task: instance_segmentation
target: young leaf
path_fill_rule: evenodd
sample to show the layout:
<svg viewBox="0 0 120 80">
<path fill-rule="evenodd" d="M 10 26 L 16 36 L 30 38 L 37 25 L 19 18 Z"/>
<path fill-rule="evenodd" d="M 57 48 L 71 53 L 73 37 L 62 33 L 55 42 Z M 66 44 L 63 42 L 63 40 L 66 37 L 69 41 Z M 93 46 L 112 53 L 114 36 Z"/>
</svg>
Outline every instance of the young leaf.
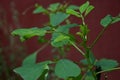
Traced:
<svg viewBox="0 0 120 80">
<path fill-rule="evenodd" d="M 59 77 L 65 79 L 67 79 L 69 77 L 77 77 L 81 72 L 81 70 L 78 65 L 77 65 L 71 61 L 66 59 L 62 59 L 58 61 L 55 67 L 55 74 Z"/>
<path fill-rule="evenodd" d="M 106 27 L 112 23 L 112 16 L 110 15 L 105 16 L 102 20 L 101 18 L 100 24 L 104 27 Z"/>
<path fill-rule="evenodd" d="M 67 44 L 68 44 L 70 37 L 68 36 L 62 35 L 62 34 L 58 36 L 51 42 L 52 46 L 57 47 L 61 47 Z"/>
<path fill-rule="evenodd" d="M 56 26 L 63 22 L 65 19 L 69 17 L 69 15 L 62 12 L 58 12 L 56 13 L 51 13 L 50 16 L 50 22 L 52 26 Z"/>
<path fill-rule="evenodd" d="M 42 13 L 46 11 L 46 9 L 41 6 L 37 6 L 35 10 L 34 9 L 33 14 L 35 14 Z"/>
<path fill-rule="evenodd" d="M 88 7 L 85 12 L 85 16 L 87 16 L 94 8 L 95 7 L 91 5 L 89 6 Z"/>
<path fill-rule="evenodd" d="M 57 10 L 60 5 L 60 3 L 53 3 L 55 4 L 51 4 L 48 9 L 51 11 L 53 11 L 53 12 Z"/>
<path fill-rule="evenodd" d="M 107 70 L 114 68 L 118 66 L 118 62 L 114 60 L 108 59 L 103 59 L 99 60 L 96 64 L 96 65 L 101 67 L 103 71 L 104 70 L 106 70 L 109 69 Z"/>
<path fill-rule="evenodd" d="M 75 5 L 71 5 L 67 7 L 67 9 L 78 10 L 79 8 L 79 7 Z"/>
<path fill-rule="evenodd" d="M 85 12 L 84 11 L 88 8 L 89 4 L 88 0 L 87 2 L 80 6 L 79 10 L 81 14 Z"/>
<path fill-rule="evenodd" d="M 73 15 L 77 17 L 81 17 L 79 12 L 76 11 L 72 9 L 68 9 L 67 8 L 66 13 L 69 14 Z"/>
<path fill-rule="evenodd" d="M 116 17 L 112 17 L 112 21 L 113 19 L 112 24 L 120 21 L 120 16 Z"/>
<path fill-rule="evenodd" d="M 87 72 L 85 79 L 86 80 L 95 80 L 91 72 Z"/>
<path fill-rule="evenodd" d="M 44 36 L 46 32 L 46 30 L 41 28 L 35 28 L 37 27 L 33 28 L 29 28 L 17 29 L 12 32 L 12 35 L 16 35 L 20 36 L 20 40 L 22 41 L 26 41 L 25 40 L 30 38 L 34 36 Z"/>
</svg>

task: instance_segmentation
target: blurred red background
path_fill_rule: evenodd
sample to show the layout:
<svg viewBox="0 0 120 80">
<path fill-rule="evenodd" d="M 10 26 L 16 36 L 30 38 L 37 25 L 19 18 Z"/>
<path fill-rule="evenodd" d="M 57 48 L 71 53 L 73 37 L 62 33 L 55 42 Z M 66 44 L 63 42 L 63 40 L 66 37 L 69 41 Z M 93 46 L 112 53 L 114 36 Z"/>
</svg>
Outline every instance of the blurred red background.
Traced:
<svg viewBox="0 0 120 80">
<path fill-rule="evenodd" d="M 49 19 L 44 16 L 33 14 L 32 13 L 33 9 L 34 11 L 34 4 L 37 3 L 38 3 L 44 6 L 44 7 L 48 7 L 49 4 L 57 2 L 63 3 L 68 2 L 69 4 L 80 5 L 86 1 L 87 0 L 0 0 L 0 21 L 4 21 L 0 26 L 0 45 L 1 47 L 5 47 L 8 46 L 9 42 L 9 40 L 6 36 L 6 35 L 10 35 L 10 33 L 13 29 L 18 28 L 26 28 L 35 26 L 40 27 L 42 27 L 42 24 L 47 22 L 48 20 Z M 88 16 L 86 20 L 86 22 L 91 30 L 90 31 L 90 35 L 89 43 L 91 43 L 102 29 L 102 27 L 100 24 L 100 22 L 101 18 L 102 18 L 108 14 L 110 14 L 113 16 L 117 16 L 120 12 L 120 1 L 118 0 L 89 0 L 91 4 L 95 6 L 95 8 Z M 115 23 L 109 27 L 102 37 L 98 42 L 93 49 L 93 51 L 98 59 L 101 58 L 107 58 L 116 59 L 120 64 L 120 56 L 119 52 L 120 44 L 120 23 Z M 27 52 L 25 53 L 31 53 L 38 49 L 41 45 L 37 43 L 36 37 L 33 38 L 23 43 L 24 46 L 24 43 L 27 47 L 26 50 Z M 53 54 L 51 53 L 50 52 L 50 46 L 48 46 L 47 49 L 43 50 L 42 52 L 38 54 L 38 61 L 42 61 L 47 59 L 51 59 Z M 82 57 L 79 54 L 74 48 L 67 56 L 67 58 L 71 58 L 70 59 L 79 61 Z M 118 80 L 120 79 L 119 74 L 120 74 L 120 70 L 116 71 L 115 71 L 108 73 L 109 80 Z M 11 27 L 13 28 L 8 31 L 8 34 L 5 34 L 5 29 L 9 29 L 9 27 Z M 73 22 L 77 22 L 79 23 L 81 22 L 77 19 L 73 19 L 75 18 L 71 19 Z M 5 56 L 7 56 L 11 54 L 8 50 L 5 54 Z M 3 20 L 5 17 L 5 21 Z M 21 64 L 21 59 L 20 62 Z M 22 52 L 21 54 L 23 54 Z"/>
</svg>

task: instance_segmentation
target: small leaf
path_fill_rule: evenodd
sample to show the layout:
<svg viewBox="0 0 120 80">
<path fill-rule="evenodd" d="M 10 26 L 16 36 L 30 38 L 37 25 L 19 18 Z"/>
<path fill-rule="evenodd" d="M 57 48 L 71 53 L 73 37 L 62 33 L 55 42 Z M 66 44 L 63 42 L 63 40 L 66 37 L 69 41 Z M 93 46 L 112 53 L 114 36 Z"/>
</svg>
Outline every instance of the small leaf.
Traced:
<svg viewBox="0 0 120 80">
<path fill-rule="evenodd" d="M 78 65 L 77 65 L 71 61 L 66 59 L 61 59 L 63 60 L 59 60 L 56 65 L 55 68 L 55 74 L 59 77 L 65 79 L 67 79 L 69 77 L 77 77 L 81 72 L 81 71 Z"/>
<path fill-rule="evenodd" d="M 118 66 L 118 62 L 114 60 L 108 59 L 103 59 L 99 60 L 96 64 L 96 65 L 101 67 L 103 71 L 104 70 L 111 69 L 117 67 Z"/>
<path fill-rule="evenodd" d="M 79 9 L 79 7 L 75 5 L 70 5 L 70 7 L 69 5 L 67 9 L 70 9 L 75 10 Z"/>
<path fill-rule="evenodd" d="M 41 6 L 37 6 L 35 10 L 34 9 L 33 14 L 36 14 L 41 13 L 46 11 L 46 9 Z"/>
<path fill-rule="evenodd" d="M 81 14 L 85 12 L 84 11 L 88 8 L 89 4 L 88 0 L 87 2 L 81 5 L 79 9 L 79 10 Z"/>
<path fill-rule="evenodd" d="M 108 15 L 104 17 L 100 22 L 100 24 L 104 27 L 106 27 L 111 24 L 112 20 L 112 16 L 110 15 Z"/>
<path fill-rule="evenodd" d="M 120 21 L 120 17 L 118 16 L 119 17 L 114 17 L 113 16 L 112 21 L 113 19 L 112 24 Z"/>
<path fill-rule="evenodd" d="M 30 38 L 34 36 L 44 36 L 46 32 L 46 30 L 41 28 L 35 28 L 37 27 L 33 28 L 27 28 L 17 29 L 12 32 L 12 35 L 16 35 L 20 36 L 20 40 L 22 41 L 26 41 L 25 40 Z"/>
<path fill-rule="evenodd" d="M 52 46 L 57 47 L 62 47 L 64 45 L 68 44 L 70 37 L 69 36 L 61 35 L 63 34 L 60 35 L 57 37 L 51 42 Z"/>
<path fill-rule="evenodd" d="M 91 72 L 88 72 L 86 75 L 85 80 L 95 80 Z"/>
<path fill-rule="evenodd" d="M 67 8 L 66 13 L 69 14 L 73 15 L 77 17 L 81 17 L 79 12 L 76 11 L 72 9 L 68 9 Z"/>
<path fill-rule="evenodd" d="M 63 21 L 69 17 L 69 15 L 62 12 L 58 12 L 56 13 L 51 13 L 50 16 L 50 22 L 52 26 L 56 26 L 63 22 Z"/>
<path fill-rule="evenodd" d="M 95 7 L 91 5 L 86 9 L 85 14 L 86 17 L 94 8 Z"/>
<path fill-rule="evenodd" d="M 52 11 L 56 11 L 60 5 L 60 3 L 53 3 L 55 4 L 51 4 L 48 9 Z"/>
</svg>

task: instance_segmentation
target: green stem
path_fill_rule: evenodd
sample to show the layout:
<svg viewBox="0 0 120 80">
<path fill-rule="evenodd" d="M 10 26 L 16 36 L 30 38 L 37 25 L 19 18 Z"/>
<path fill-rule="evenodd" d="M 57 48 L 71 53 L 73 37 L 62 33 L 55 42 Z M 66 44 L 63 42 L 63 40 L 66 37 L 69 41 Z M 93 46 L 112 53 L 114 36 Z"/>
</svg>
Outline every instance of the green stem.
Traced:
<svg viewBox="0 0 120 80">
<path fill-rule="evenodd" d="M 106 30 L 107 28 L 108 27 L 104 28 L 103 29 L 98 35 L 91 45 L 90 48 L 90 49 L 93 48 L 93 47 L 101 37 Z"/>
<path fill-rule="evenodd" d="M 85 55 L 85 53 L 79 48 L 71 41 L 69 42 L 81 53 L 84 57 Z"/>
<path fill-rule="evenodd" d="M 120 69 L 120 67 L 116 67 L 118 68 L 114 68 L 101 71 L 97 72 L 96 75 L 102 73 L 111 71 Z"/>
</svg>

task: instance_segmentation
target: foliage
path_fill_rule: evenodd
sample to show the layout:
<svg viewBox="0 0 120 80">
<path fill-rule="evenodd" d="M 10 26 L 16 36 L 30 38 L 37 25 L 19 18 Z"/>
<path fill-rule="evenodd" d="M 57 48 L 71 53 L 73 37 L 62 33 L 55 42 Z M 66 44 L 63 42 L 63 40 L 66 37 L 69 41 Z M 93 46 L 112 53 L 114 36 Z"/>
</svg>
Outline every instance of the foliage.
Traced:
<svg viewBox="0 0 120 80">
<path fill-rule="evenodd" d="M 49 18 L 49 24 L 41 28 L 29 28 L 17 29 L 12 32 L 12 35 L 15 35 L 20 36 L 21 41 L 25 41 L 25 40 L 30 38 L 34 36 L 44 37 L 47 34 L 51 34 L 52 37 L 48 41 L 51 45 L 52 46 L 56 48 L 61 49 L 65 52 L 63 48 L 67 48 L 67 46 L 72 46 L 78 50 L 80 54 L 84 57 L 84 59 L 77 63 L 65 58 L 52 61 L 50 60 L 36 63 L 36 56 L 39 51 L 37 51 L 26 58 L 23 62 L 22 66 L 18 68 L 14 69 L 14 71 L 20 75 L 24 80 L 38 80 L 36 79 L 45 80 L 50 80 L 48 79 L 50 68 L 50 66 L 55 65 L 54 71 L 55 73 L 54 74 L 60 78 L 66 80 L 100 80 L 99 76 L 98 78 L 97 76 L 104 72 L 114 70 L 119 69 L 118 64 L 119 63 L 115 60 L 109 59 L 103 59 L 97 60 L 99 59 L 95 58 L 94 54 L 92 51 L 92 49 L 96 43 L 99 38 L 100 40 L 101 34 L 102 36 L 105 30 L 106 30 L 108 26 L 112 24 L 120 21 L 120 17 L 119 16 L 113 17 L 110 15 L 105 16 L 103 19 L 101 19 L 100 23 L 103 27 L 103 29 L 91 45 L 87 45 L 89 30 L 90 32 L 89 28 L 85 22 L 85 18 L 94 8 L 93 4 L 92 6 L 87 0 L 87 2 L 80 6 L 71 5 L 69 6 L 65 4 L 63 5 L 59 3 L 56 3 L 52 4 L 47 8 L 46 9 L 44 8 L 40 5 L 36 4 L 36 8 L 33 12 L 34 14 L 38 14 L 42 13 L 46 14 Z M 73 15 L 82 20 L 82 23 L 80 24 L 75 23 L 71 23 L 69 19 L 70 15 Z M 76 35 L 78 36 L 82 39 L 80 46 L 85 50 L 83 50 L 78 47 L 77 38 L 75 38 Z M 76 27 L 80 30 L 74 35 L 71 32 L 70 34 L 70 29 Z M 82 64 L 81 63 L 85 66 L 84 67 L 78 65 Z M 82 70 L 83 67 L 85 70 Z M 100 68 L 99 70 L 97 69 Z"/>
</svg>

